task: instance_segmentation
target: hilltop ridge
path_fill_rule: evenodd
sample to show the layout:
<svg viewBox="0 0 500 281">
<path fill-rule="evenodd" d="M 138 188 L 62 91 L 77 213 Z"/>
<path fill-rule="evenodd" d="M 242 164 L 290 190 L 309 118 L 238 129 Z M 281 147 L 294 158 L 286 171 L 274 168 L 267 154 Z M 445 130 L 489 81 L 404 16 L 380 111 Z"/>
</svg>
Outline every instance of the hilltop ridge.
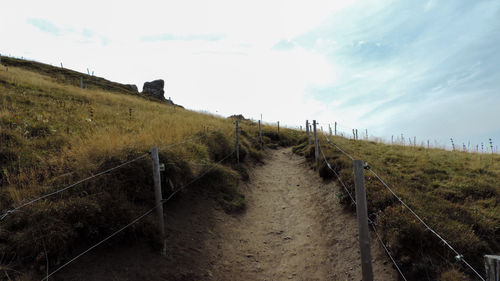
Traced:
<svg viewBox="0 0 500 281">
<path fill-rule="evenodd" d="M 153 101 L 160 101 L 172 105 L 176 105 L 169 99 L 161 98 L 157 93 L 151 94 L 151 90 L 147 91 L 139 92 L 137 86 L 133 84 L 124 84 L 108 80 L 104 78 L 62 67 L 58 67 L 40 62 L 33 61 L 10 57 L 2 56 L 1 59 L 1 64 L 7 67 L 16 67 L 53 77 L 58 83 L 70 85 L 77 87 L 82 87 L 86 89 L 100 90 L 124 94 L 135 95 Z M 145 85 L 152 83 L 156 81 L 145 82 Z M 163 96 L 163 90 L 161 90 L 161 96 Z"/>
</svg>

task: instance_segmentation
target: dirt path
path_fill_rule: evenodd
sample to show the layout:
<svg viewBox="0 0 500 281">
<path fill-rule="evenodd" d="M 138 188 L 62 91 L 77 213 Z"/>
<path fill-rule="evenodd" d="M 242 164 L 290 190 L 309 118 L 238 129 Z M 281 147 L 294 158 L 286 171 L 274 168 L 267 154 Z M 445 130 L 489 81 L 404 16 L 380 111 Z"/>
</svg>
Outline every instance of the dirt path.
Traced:
<svg viewBox="0 0 500 281">
<path fill-rule="evenodd" d="M 221 216 L 216 220 L 213 239 L 206 241 L 210 244 L 217 244 L 217 254 L 211 257 L 213 265 L 210 275 L 215 280 L 361 280 L 361 275 L 357 236 L 357 225 L 354 214 L 345 212 L 335 196 L 339 189 L 331 183 L 324 183 L 315 172 L 310 170 L 304 162 L 303 158 L 293 154 L 290 149 L 270 150 L 270 157 L 264 166 L 255 169 L 251 177 L 251 183 L 244 184 L 248 204 L 246 213 L 240 216 L 231 217 Z M 375 241 L 372 241 L 375 273 L 376 280 L 397 280 L 396 275 Z"/>
<path fill-rule="evenodd" d="M 142 240 L 132 241 L 119 240 L 112 244 L 95 250 L 62 271 L 54 280 L 127 280 L 131 281 L 146 280 L 215 280 L 219 281 L 258 280 L 326 280 L 355 281 L 361 280 L 359 249 L 357 237 L 357 224 L 355 214 L 344 210 L 338 199 L 339 188 L 332 182 L 324 182 L 305 162 L 304 158 L 293 154 L 290 149 L 268 150 L 269 155 L 265 164 L 252 169 L 250 182 L 240 184 L 248 201 L 245 213 L 228 215 L 213 200 L 194 190 L 180 194 L 165 207 L 168 248 L 166 257 L 159 256 L 158 244 L 149 245 Z M 375 280 L 384 281 L 397 280 L 397 275 L 376 240 L 372 239 L 372 252 Z"/>
</svg>

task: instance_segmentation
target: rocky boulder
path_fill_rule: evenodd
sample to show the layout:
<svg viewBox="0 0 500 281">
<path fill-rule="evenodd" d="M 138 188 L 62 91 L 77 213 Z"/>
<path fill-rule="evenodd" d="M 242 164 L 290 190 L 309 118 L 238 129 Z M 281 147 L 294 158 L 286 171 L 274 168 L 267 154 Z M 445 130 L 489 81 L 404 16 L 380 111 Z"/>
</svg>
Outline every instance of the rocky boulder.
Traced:
<svg viewBox="0 0 500 281">
<path fill-rule="evenodd" d="M 149 82 L 145 82 L 144 84 L 142 93 L 161 100 L 165 100 L 164 93 L 164 80 L 160 79 Z"/>
<path fill-rule="evenodd" d="M 137 86 L 133 84 L 125 84 L 124 86 L 129 90 L 136 93 L 139 92 Z"/>
</svg>

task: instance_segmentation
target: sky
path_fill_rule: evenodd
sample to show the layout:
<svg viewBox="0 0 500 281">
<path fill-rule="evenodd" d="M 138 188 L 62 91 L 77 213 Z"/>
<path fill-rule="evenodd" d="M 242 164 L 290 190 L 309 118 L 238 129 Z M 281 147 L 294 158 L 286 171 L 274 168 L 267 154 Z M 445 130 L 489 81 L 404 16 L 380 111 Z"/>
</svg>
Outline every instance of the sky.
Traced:
<svg viewBox="0 0 500 281">
<path fill-rule="evenodd" d="M 339 129 L 349 133 L 357 127 L 361 138 L 367 129 L 370 138 L 378 137 L 390 141 L 392 137 L 416 138 L 418 143 L 430 141 L 431 145 L 451 146 L 450 137 L 460 147 L 484 143 L 486 148 L 491 137 L 495 147 L 500 141 L 500 0 L 410 0 L 406 1 L 374 0 L 336 1 L 332 0 L 282 1 L 265 0 L 243 1 L 232 0 L 188 1 L 28 1 L 18 0 L 1 3 L 0 32 L 0 53 L 34 60 L 86 72 L 88 68 L 97 75 L 113 81 L 136 85 L 141 89 L 144 82 L 159 79 L 165 79 L 166 97 L 187 108 L 222 115 L 242 114 L 247 118 L 259 119 L 261 113 L 265 122 L 279 122 L 291 127 L 303 125 L 306 119 L 316 119 L 325 130 L 329 124 L 338 123 Z"/>
</svg>

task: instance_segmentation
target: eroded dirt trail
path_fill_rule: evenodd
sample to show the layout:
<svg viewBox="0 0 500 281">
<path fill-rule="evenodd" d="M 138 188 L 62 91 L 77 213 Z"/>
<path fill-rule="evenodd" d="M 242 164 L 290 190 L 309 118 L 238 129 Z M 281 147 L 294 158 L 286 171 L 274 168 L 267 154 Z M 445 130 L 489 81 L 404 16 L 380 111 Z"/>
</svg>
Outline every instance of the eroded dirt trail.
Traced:
<svg viewBox="0 0 500 281">
<path fill-rule="evenodd" d="M 254 168 L 250 175 L 251 181 L 241 185 L 247 199 L 247 210 L 241 214 L 228 215 L 211 199 L 196 191 L 182 193 L 165 207 L 167 235 L 167 257 L 159 256 L 159 244 L 148 245 L 142 241 L 120 240 L 107 247 L 98 248 L 62 271 L 54 280 L 118 280 L 122 281 L 163 280 L 185 281 L 190 280 L 215 280 L 219 281 L 260 280 L 326 280 L 361 281 L 359 246 L 357 238 L 357 221 L 354 213 L 345 210 L 338 201 L 339 188 L 332 182 L 323 182 L 315 171 L 311 170 L 302 157 L 293 154 L 290 149 L 268 150 L 265 164 Z M 372 239 L 372 255 L 375 281 L 397 281 L 397 274 L 376 240 Z"/>
<path fill-rule="evenodd" d="M 315 172 L 310 170 L 304 162 L 303 158 L 293 154 L 290 149 L 270 151 L 270 157 L 264 166 L 256 168 L 251 176 L 251 182 L 246 184 L 247 211 L 242 215 L 230 217 L 220 216 L 216 221 L 214 228 L 214 237 L 205 242 L 217 244 L 217 254 L 213 255 L 209 276 L 216 280 L 361 280 L 360 262 L 357 238 L 357 226 L 354 214 L 343 211 L 335 195 L 338 190 L 332 183 L 324 183 Z M 373 240 L 372 243 L 376 280 L 397 280 L 396 275 Z"/>
<path fill-rule="evenodd" d="M 292 155 L 289 150 L 273 151 L 265 166 L 257 168 L 251 176 L 252 182 L 248 185 L 246 197 L 248 203 L 246 213 L 236 218 L 230 218 L 222 223 L 217 224 L 215 232 L 219 234 L 221 241 L 220 245 L 221 249 L 220 263 L 215 264 L 213 271 L 214 279 L 223 280 L 281 280 L 295 278 L 299 280 L 327 280 L 329 267 L 326 240 L 321 237 L 322 231 L 319 223 L 316 219 L 318 210 L 311 202 L 310 188 L 308 188 L 310 181 L 299 166 L 300 160 Z"/>
</svg>

